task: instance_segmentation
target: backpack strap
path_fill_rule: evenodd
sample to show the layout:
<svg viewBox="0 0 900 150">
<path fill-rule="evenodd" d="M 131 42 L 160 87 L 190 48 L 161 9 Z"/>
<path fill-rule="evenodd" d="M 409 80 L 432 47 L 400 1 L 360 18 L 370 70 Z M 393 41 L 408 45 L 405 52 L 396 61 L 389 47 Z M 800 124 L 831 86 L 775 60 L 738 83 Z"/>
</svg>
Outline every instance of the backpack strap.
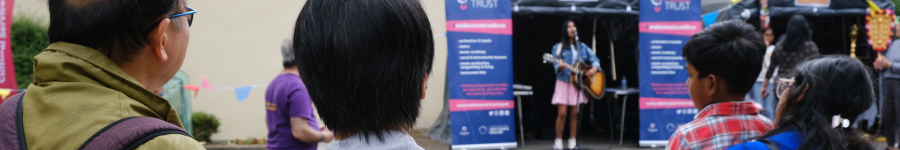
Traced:
<svg viewBox="0 0 900 150">
<path fill-rule="evenodd" d="M 0 105 L 0 145 L 11 150 L 27 150 L 27 144 L 25 140 L 23 124 L 22 119 L 22 99 L 24 92 L 17 94 L 10 97 Z"/>
<path fill-rule="evenodd" d="M 768 139 L 760 139 L 759 141 L 763 143 L 765 145 L 771 150 L 779 150 L 781 149 L 777 147 L 777 143 L 775 143 L 775 142 Z"/>
<path fill-rule="evenodd" d="M 155 138 L 163 135 L 174 134 L 178 134 L 193 138 L 180 127 L 156 118 L 150 117 L 128 117 L 117 121 L 103 128 L 92 136 L 79 147 L 79 150 L 86 149 L 134 149 Z"/>
</svg>

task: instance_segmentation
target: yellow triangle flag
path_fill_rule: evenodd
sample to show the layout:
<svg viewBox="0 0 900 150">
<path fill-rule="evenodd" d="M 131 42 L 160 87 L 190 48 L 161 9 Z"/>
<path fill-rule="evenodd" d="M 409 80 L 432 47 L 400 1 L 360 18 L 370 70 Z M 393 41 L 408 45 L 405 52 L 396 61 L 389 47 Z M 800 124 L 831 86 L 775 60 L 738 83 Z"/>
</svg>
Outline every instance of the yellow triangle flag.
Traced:
<svg viewBox="0 0 900 150">
<path fill-rule="evenodd" d="M 9 89 L 0 89 L 0 99 L 4 99 L 4 101 L 11 92 L 11 90 Z"/>
</svg>

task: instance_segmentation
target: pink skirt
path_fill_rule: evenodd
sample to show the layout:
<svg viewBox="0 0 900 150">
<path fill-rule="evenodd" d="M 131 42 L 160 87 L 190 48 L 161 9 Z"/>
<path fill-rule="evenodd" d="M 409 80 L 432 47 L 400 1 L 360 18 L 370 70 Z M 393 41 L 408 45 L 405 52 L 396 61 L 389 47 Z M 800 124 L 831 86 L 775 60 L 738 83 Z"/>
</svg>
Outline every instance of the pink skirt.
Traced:
<svg viewBox="0 0 900 150">
<path fill-rule="evenodd" d="M 555 88 L 551 103 L 555 105 L 562 105 L 575 106 L 581 104 L 585 104 L 588 97 L 585 97 L 578 88 L 576 88 L 573 84 L 569 82 L 556 80 Z"/>
</svg>

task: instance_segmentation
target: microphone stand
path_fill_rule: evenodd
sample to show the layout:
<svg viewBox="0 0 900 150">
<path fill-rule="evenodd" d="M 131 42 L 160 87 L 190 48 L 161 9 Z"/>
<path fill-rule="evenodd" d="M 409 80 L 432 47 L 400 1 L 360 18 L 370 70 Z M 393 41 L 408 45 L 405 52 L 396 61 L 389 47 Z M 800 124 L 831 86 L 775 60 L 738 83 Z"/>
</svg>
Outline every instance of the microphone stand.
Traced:
<svg viewBox="0 0 900 150">
<path fill-rule="evenodd" d="M 582 77 L 587 77 L 585 70 L 581 70 L 577 73 L 578 79 L 578 85 L 577 85 L 579 93 L 578 94 L 578 99 L 586 102 L 584 90 L 584 78 Z M 577 112 L 576 128 L 571 130 L 575 130 L 576 136 L 579 131 L 581 123 L 581 118 L 583 114 L 581 111 L 581 104 L 579 100 L 579 103 L 576 103 L 576 114 Z M 577 145 L 576 144 L 576 149 L 579 149 Z M 577 64 L 577 59 L 576 62 Z M 585 64 L 587 63 L 582 63 Z"/>
</svg>

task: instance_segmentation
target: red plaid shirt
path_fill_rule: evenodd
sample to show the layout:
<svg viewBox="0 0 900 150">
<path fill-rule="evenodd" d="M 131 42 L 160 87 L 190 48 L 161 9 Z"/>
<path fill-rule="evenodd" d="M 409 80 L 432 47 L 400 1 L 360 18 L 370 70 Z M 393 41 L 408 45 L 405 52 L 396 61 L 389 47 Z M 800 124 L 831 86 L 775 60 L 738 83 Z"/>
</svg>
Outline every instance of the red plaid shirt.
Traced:
<svg viewBox="0 0 900 150">
<path fill-rule="evenodd" d="M 721 103 L 711 104 L 699 112 L 694 121 L 679 127 L 669 141 L 667 146 L 667 150 L 723 150 L 735 145 L 763 135 L 774 128 L 772 124 L 771 120 L 759 114 L 759 111 L 752 102 L 725 102 Z"/>
</svg>

